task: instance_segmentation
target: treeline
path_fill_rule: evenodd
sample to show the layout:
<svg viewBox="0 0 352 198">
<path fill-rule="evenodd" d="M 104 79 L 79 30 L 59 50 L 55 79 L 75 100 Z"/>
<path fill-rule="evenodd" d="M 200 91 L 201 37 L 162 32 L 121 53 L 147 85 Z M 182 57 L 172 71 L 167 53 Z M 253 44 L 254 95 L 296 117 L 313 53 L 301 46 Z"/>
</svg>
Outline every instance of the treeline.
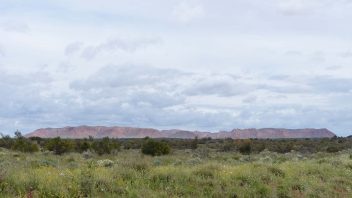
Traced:
<svg viewBox="0 0 352 198">
<path fill-rule="evenodd" d="M 0 147 L 13 150 L 30 153 L 40 151 L 49 151 L 59 155 L 70 152 L 77 152 L 81 153 L 89 151 L 99 155 L 108 154 L 113 154 L 118 152 L 122 149 L 140 149 L 142 153 L 150 155 L 162 155 L 170 153 L 171 150 L 186 149 L 196 149 L 201 146 L 221 152 L 238 152 L 245 154 L 258 153 L 266 149 L 273 152 L 282 153 L 292 152 L 292 150 L 303 153 L 328 152 L 332 153 L 352 148 L 352 138 L 344 138 L 340 137 L 317 139 L 247 139 L 243 140 L 225 139 L 198 138 L 192 139 L 151 139 L 147 137 L 142 139 L 128 139 L 106 138 L 96 139 L 92 137 L 81 139 L 63 139 L 59 137 L 48 139 L 37 137 L 24 138 L 21 133 L 17 131 L 14 138 L 2 135 L 0 142 Z"/>
<path fill-rule="evenodd" d="M 0 147 L 17 151 L 31 153 L 41 151 L 50 151 L 55 154 L 59 155 L 70 152 L 76 152 L 81 153 L 89 151 L 96 153 L 99 155 L 108 154 L 112 154 L 116 153 L 122 149 L 141 149 L 142 153 L 153 156 L 160 155 L 164 155 L 170 153 L 171 148 L 170 148 L 169 144 L 164 141 L 156 141 L 147 137 L 142 140 L 132 141 L 125 141 L 117 139 L 113 139 L 106 137 L 99 139 L 95 139 L 91 137 L 83 139 L 63 139 L 59 137 L 47 139 L 36 137 L 25 138 L 20 132 L 16 131 L 14 139 L 7 135 L 1 135 L 0 143 Z"/>
</svg>

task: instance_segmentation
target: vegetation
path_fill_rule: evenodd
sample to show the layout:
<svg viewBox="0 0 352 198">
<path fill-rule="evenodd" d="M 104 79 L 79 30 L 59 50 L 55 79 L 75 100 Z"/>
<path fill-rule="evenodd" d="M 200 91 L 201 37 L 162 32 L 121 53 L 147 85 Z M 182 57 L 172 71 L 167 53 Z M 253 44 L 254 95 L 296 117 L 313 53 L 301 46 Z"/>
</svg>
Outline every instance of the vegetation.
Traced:
<svg viewBox="0 0 352 198">
<path fill-rule="evenodd" d="M 205 139 L 186 140 L 170 139 L 159 140 L 143 139 L 92 139 L 70 140 L 58 138 L 51 139 L 33 138 L 28 139 L 17 135 L 14 139 L 4 135 L 0 140 L 0 193 L 0 197 L 140 197 L 254 197 L 275 197 L 279 198 L 290 197 L 320 197 L 324 198 L 337 197 L 352 197 L 352 140 L 347 138 L 319 139 L 265 140 L 237 140 L 227 139 L 223 140 Z M 30 152 L 31 148 L 27 145 L 36 145 L 39 152 Z"/>
<path fill-rule="evenodd" d="M 94 141 L 91 147 L 97 154 L 101 155 L 105 154 L 109 154 L 113 152 L 111 151 L 115 151 L 119 149 L 119 144 L 115 141 L 110 140 L 108 137 L 102 138 L 104 139 Z M 88 149 L 90 148 L 89 144 L 86 142 L 83 142 L 83 146 L 85 143 L 88 145 L 84 146 Z"/>
<path fill-rule="evenodd" d="M 170 152 L 170 147 L 167 143 L 163 142 L 153 141 L 155 140 L 149 139 L 143 144 L 142 149 L 142 153 L 145 154 L 153 156 L 157 156 L 169 154 Z"/>
<path fill-rule="evenodd" d="M 54 138 L 47 141 L 45 145 L 45 149 L 49 150 L 54 152 L 54 154 L 60 155 L 67 152 L 71 151 L 73 148 L 73 147 L 72 143 L 68 140 L 63 140 L 59 137 L 55 138 Z"/>
</svg>

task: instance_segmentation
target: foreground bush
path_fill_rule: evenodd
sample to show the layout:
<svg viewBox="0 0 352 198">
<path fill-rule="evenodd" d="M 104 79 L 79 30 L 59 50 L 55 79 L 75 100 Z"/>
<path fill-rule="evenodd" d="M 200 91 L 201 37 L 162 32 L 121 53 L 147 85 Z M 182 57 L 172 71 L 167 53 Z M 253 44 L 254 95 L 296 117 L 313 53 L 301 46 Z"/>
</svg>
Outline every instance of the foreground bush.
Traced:
<svg viewBox="0 0 352 198">
<path fill-rule="evenodd" d="M 143 143 L 142 149 L 142 153 L 145 154 L 155 156 L 165 155 L 170 153 L 170 147 L 167 143 L 163 142 L 160 142 L 148 139 L 144 145 Z"/>
</svg>

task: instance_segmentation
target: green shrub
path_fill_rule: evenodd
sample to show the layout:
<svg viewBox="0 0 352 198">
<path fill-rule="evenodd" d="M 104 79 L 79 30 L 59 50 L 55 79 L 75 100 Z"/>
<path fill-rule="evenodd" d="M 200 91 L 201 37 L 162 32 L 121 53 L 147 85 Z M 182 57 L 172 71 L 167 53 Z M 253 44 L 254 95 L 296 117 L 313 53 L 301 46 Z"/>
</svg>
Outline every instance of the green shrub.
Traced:
<svg viewBox="0 0 352 198">
<path fill-rule="evenodd" d="M 154 141 L 154 140 L 149 139 L 143 144 L 142 149 L 142 153 L 145 154 L 155 156 L 165 155 L 170 153 L 170 147 L 167 143 L 163 142 Z"/>
<path fill-rule="evenodd" d="M 23 138 L 25 137 L 19 137 L 21 138 L 17 138 L 12 146 L 12 149 L 17 151 L 24 152 L 28 152 L 30 153 L 39 151 L 39 148 L 37 144 L 36 143 L 32 143 L 30 140 Z"/>
<path fill-rule="evenodd" d="M 114 163 L 113 161 L 108 159 L 103 159 L 105 160 L 99 160 L 97 161 L 97 165 L 101 167 L 111 167 L 115 164 Z"/>
<path fill-rule="evenodd" d="M 100 140 L 95 140 L 92 146 L 92 148 L 98 155 L 109 154 L 113 152 L 111 151 L 115 151 L 119 149 L 119 144 L 115 141 L 108 138 L 110 137 L 106 137 Z"/>
<path fill-rule="evenodd" d="M 71 151 L 73 147 L 72 143 L 68 140 L 63 140 L 59 137 L 58 137 L 48 140 L 46 144 L 45 145 L 46 149 L 50 151 L 53 151 L 55 154 L 60 155 L 67 152 Z"/>
<path fill-rule="evenodd" d="M 276 176 L 280 177 L 284 177 L 285 176 L 285 172 L 282 170 L 278 168 L 274 167 L 269 167 L 268 170 L 270 172 Z"/>
<path fill-rule="evenodd" d="M 331 146 L 329 147 L 325 150 L 329 153 L 335 153 L 341 150 L 336 146 Z"/>
<path fill-rule="evenodd" d="M 86 141 L 82 142 L 78 141 L 76 144 L 76 146 L 75 150 L 79 152 L 80 153 L 82 153 L 88 151 L 91 147 L 90 143 Z"/>
<path fill-rule="evenodd" d="M 240 145 L 239 150 L 240 153 L 245 155 L 249 155 L 250 154 L 252 149 L 251 148 L 251 144 L 249 142 L 245 142 L 247 143 L 242 143 L 244 144 Z"/>
</svg>

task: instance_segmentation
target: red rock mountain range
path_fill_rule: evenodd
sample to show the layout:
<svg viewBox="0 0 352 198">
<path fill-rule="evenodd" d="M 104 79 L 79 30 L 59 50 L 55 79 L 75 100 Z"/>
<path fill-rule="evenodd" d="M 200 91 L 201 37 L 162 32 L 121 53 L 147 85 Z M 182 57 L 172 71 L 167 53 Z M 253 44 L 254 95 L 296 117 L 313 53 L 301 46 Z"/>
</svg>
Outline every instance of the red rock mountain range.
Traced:
<svg viewBox="0 0 352 198">
<path fill-rule="evenodd" d="M 147 136 L 151 138 L 171 138 L 192 139 L 196 137 L 200 138 L 209 137 L 216 139 L 230 138 L 237 139 L 241 139 L 256 138 L 260 139 L 295 138 L 330 138 L 335 136 L 335 134 L 327 129 L 314 129 L 310 128 L 304 129 L 293 129 L 273 128 L 251 129 L 234 129 L 231 131 L 210 132 L 190 131 L 174 129 L 172 130 L 160 130 L 149 128 L 117 127 L 119 126 L 110 127 L 100 126 L 79 126 L 77 127 L 49 128 L 39 129 L 27 134 L 26 137 L 31 137 L 35 136 L 45 138 L 51 138 L 59 136 L 63 138 L 86 138 L 90 136 L 97 138 L 107 137 L 116 138 L 143 138 Z"/>
</svg>

